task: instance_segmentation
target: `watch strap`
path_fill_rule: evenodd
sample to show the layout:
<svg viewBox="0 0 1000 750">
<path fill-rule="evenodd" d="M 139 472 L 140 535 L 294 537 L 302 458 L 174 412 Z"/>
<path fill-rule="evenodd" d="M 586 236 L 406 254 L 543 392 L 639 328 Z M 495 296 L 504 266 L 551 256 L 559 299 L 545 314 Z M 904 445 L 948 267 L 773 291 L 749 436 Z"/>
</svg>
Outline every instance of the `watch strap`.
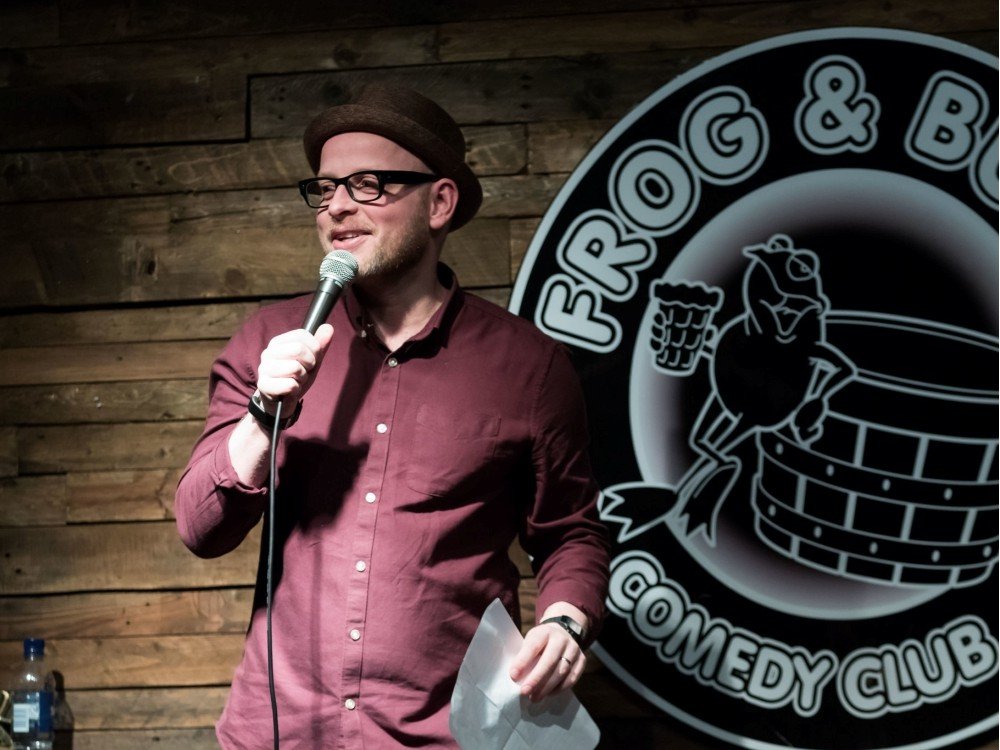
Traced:
<svg viewBox="0 0 1000 750">
<path fill-rule="evenodd" d="M 275 419 L 274 415 L 270 414 L 265 410 L 259 391 L 255 391 L 248 403 L 248 411 L 261 425 L 269 430 L 273 430 L 275 423 Z M 299 401 L 294 412 L 290 415 L 281 419 L 280 429 L 285 430 L 294 424 L 300 415 L 302 408 L 302 402 Z"/>
<path fill-rule="evenodd" d="M 567 632 L 582 649 L 585 634 L 583 626 L 572 618 L 566 615 L 561 615 L 554 617 L 546 618 L 539 624 L 545 624 L 549 623 L 558 625 L 567 631 Z"/>
</svg>

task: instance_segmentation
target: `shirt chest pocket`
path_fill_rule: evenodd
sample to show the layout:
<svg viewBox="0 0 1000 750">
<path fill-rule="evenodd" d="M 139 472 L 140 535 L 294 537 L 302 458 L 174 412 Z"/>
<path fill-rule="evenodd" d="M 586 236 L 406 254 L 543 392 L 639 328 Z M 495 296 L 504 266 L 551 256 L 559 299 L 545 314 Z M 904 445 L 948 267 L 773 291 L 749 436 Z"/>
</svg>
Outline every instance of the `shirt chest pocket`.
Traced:
<svg viewBox="0 0 1000 750">
<path fill-rule="evenodd" d="M 498 416 L 481 412 L 423 404 L 417 411 L 413 430 L 403 459 L 405 484 L 411 489 L 419 493 L 438 496 L 475 494 L 479 481 L 488 481 L 498 441 L 501 421 Z"/>
</svg>

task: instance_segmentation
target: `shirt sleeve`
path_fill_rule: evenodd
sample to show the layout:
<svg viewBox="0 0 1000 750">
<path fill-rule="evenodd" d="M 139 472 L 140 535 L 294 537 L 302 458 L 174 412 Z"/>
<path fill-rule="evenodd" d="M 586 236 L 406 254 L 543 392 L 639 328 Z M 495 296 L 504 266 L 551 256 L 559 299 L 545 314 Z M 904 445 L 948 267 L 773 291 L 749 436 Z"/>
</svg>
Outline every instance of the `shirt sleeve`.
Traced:
<svg viewBox="0 0 1000 750">
<path fill-rule="evenodd" d="M 209 404 L 205 427 L 194 447 L 175 494 L 175 514 L 178 531 L 186 546 L 200 557 L 218 557 L 236 548 L 261 518 L 266 505 L 267 487 L 251 487 L 240 481 L 230 460 L 228 441 L 234 427 L 247 413 L 247 403 L 256 386 L 256 365 L 265 344 L 254 317 L 233 337 L 213 364 L 209 384 Z"/>
<path fill-rule="evenodd" d="M 539 590 L 536 608 L 539 616 L 554 602 L 565 601 L 581 609 L 590 620 L 589 639 L 597 633 L 604 616 L 604 603 L 608 588 L 610 550 L 607 530 L 598 517 L 599 490 L 593 475 L 587 451 L 588 443 L 584 398 L 578 377 L 564 347 L 555 346 L 537 394 L 533 410 L 533 461 L 535 473 L 535 494 L 521 533 L 521 544 L 531 556 Z"/>
</svg>

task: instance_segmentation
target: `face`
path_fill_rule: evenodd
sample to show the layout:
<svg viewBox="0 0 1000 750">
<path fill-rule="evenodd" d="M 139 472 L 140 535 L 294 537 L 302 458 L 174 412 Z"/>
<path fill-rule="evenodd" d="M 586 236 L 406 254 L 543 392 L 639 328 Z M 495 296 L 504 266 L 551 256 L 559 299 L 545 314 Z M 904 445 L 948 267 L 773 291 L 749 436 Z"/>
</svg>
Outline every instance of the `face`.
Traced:
<svg viewBox="0 0 1000 750">
<path fill-rule="evenodd" d="M 361 204 L 352 200 L 343 186 L 339 186 L 329 204 L 316 210 L 317 231 L 324 251 L 345 250 L 355 256 L 359 264 L 358 280 L 399 277 L 411 270 L 425 259 L 431 248 L 430 185 L 387 185 L 384 194 L 374 203 Z M 339 134 L 329 139 L 322 149 L 318 177 L 341 177 L 367 169 L 405 170 L 429 173 L 433 172 L 420 159 L 392 141 L 378 135 L 358 132 Z"/>
</svg>

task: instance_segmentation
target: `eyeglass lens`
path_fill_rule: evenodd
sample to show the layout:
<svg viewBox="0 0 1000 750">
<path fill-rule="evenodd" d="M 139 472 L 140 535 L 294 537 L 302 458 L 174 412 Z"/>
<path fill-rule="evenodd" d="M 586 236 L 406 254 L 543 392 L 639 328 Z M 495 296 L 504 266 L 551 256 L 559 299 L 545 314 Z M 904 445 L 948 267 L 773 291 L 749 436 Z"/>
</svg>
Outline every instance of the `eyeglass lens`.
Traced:
<svg viewBox="0 0 1000 750">
<path fill-rule="evenodd" d="M 383 189 L 382 183 L 377 175 L 372 173 L 358 173 L 339 179 L 318 179 L 308 182 L 305 190 L 308 203 L 311 207 L 319 207 L 329 202 L 333 197 L 337 188 L 341 184 L 345 185 L 349 195 L 354 201 L 363 203 L 376 200 L 382 195 Z"/>
</svg>

